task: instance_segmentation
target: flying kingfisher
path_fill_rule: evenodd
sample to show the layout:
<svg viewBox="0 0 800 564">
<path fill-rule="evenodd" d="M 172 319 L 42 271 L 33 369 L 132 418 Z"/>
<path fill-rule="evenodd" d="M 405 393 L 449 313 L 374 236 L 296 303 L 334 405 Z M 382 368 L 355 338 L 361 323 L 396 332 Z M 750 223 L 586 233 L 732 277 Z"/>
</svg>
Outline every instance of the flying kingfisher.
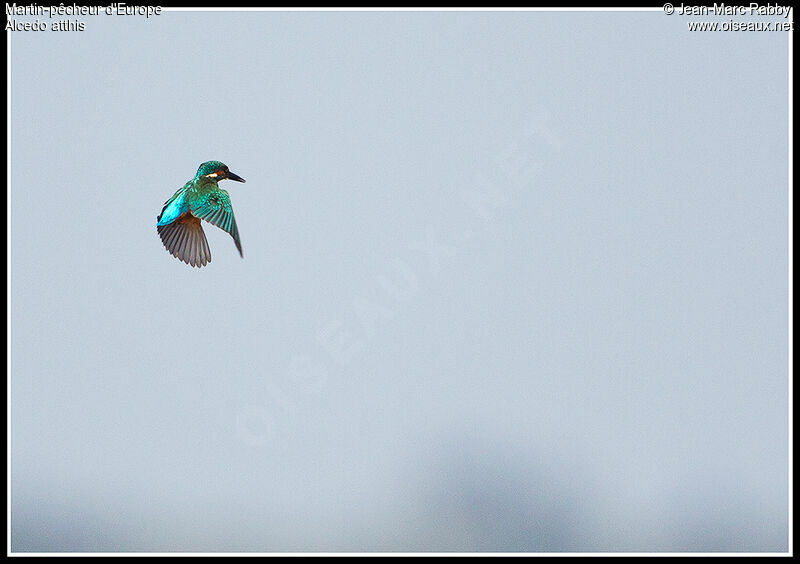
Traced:
<svg viewBox="0 0 800 564">
<path fill-rule="evenodd" d="M 202 219 L 230 233 L 239 252 L 243 258 L 242 248 L 236 223 L 228 192 L 218 186 L 219 180 L 228 179 L 244 183 L 244 179 L 229 170 L 228 166 L 218 161 L 208 161 L 200 165 L 194 178 L 181 187 L 165 204 L 157 220 L 157 231 L 166 249 L 174 256 L 184 262 L 193 266 L 202 267 L 211 261 L 211 252 L 201 224 Z"/>
</svg>

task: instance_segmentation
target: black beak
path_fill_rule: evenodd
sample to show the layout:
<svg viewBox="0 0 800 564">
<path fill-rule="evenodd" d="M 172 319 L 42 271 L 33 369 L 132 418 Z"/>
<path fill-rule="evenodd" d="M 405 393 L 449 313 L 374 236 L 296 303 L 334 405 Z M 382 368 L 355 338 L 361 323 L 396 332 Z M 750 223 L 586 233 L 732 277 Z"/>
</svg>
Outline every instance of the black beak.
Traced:
<svg viewBox="0 0 800 564">
<path fill-rule="evenodd" d="M 236 174 L 230 171 L 228 171 L 225 177 L 228 179 L 235 181 L 244 183 L 246 180 L 242 178 Z"/>
</svg>

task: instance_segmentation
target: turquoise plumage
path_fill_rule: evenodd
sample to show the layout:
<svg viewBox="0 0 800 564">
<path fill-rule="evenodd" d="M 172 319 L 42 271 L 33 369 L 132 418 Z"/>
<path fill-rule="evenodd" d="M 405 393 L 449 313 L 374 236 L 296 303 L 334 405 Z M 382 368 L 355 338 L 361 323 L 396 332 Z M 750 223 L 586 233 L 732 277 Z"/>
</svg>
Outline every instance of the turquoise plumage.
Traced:
<svg viewBox="0 0 800 564">
<path fill-rule="evenodd" d="M 160 214 L 157 218 L 157 231 L 165 247 L 169 253 L 191 266 L 202 267 L 211 261 L 211 252 L 200 220 L 206 221 L 222 229 L 231 235 L 240 254 L 243 258 L 242 248 L 238 230 L 228 192 L 218 187 L 219 180 L 228 179 L 240 182 L 246 181 L 228 169 L 226 165 L 218 161 L 209 161 L 200 165 L 194 178 L 177 191 L 164 205 Z"/>
</svg>

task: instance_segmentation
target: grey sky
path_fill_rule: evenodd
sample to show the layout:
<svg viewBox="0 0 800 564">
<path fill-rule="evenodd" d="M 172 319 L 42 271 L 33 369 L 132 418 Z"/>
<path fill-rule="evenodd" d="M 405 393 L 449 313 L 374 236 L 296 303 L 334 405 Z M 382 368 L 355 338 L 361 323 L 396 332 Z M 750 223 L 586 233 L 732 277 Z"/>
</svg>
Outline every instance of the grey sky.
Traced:
<svg viewBox="0 0 800 564">
<path fill-rule="evenodd" d="M 660 13 L 169 12 L 157 17 L 87 17 L 85 32 L 14 32 L 11 42 L 11 532 L 13 551 L 784 551 L 788 550 L 788 34 L 687 32 L 687 17 Z M 198 271 L 167 255 L 156 233 L 155 219 L 168 197 L 210 159 L 221 160 L 248 183 L 226 182 L 241 233 L 244 261 L 227 234 L 206 225 L 213 262 Z"/>
</svg>

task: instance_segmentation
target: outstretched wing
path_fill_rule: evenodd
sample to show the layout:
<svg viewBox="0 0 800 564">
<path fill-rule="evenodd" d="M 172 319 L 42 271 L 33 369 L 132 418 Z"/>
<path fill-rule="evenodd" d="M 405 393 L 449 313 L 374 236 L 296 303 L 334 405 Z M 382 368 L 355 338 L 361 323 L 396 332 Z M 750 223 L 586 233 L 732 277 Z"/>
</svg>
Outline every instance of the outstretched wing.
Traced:
<svg viewBox="0 0 800 564">
<path fill-rule="evenodd" d="M 211 261 L 211 254 L 209 246 L 201 225 L 201 221 L 188 213 L 184 213 L 172 222 L 165 225 L 157 225 L 157 231 L 168 252 L 180 260 L 192 266 L 201 267 Z"/>
<path fill-rule="evenodd" d="M 210 191 L 191 202 L 189 206 L 191 214 L 198 218 L 202 219 L 218 227 L 229 233 L 233 238 L 236 246 L 242 257 L 243 255 L 239 234 L 231 204 L 229 194 L 224 190 L 219 189 Z"/>
</svg>

